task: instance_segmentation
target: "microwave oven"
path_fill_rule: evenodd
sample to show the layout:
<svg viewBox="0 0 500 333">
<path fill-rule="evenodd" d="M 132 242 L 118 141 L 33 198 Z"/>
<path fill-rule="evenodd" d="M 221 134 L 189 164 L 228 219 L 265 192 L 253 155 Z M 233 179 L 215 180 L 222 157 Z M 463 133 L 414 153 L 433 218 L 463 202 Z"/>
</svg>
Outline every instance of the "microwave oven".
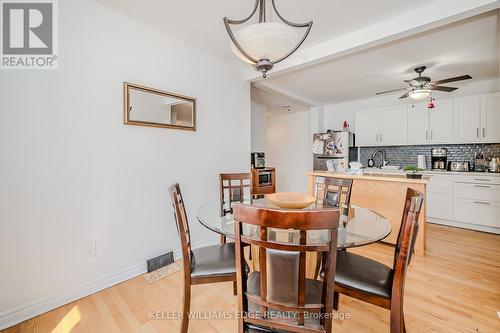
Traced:
<svg viewBox="0 0 500 333">
<path fill-rule="evenodd" d="M 258 175 L 258 186 L 260 187 L 271 186 L 272 184 L 272 172 L 270 171 L 260 171 Z"/>
</svg>

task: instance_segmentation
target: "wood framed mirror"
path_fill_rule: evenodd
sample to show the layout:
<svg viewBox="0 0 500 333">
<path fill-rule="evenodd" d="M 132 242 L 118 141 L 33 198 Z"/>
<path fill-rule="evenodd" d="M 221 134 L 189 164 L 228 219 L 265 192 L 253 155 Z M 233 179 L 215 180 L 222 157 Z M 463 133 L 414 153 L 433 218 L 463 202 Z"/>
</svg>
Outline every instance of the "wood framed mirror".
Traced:
<svg viewBox="0 0 500 333">
<path fill-rule="evenodd" d="M 156 127 L 196 131 L 196 98 L 185 96 L 127 82 L 123 82 L 124 106 L 124 124 L 128 125 L 132 125 Z"/>
</svg>

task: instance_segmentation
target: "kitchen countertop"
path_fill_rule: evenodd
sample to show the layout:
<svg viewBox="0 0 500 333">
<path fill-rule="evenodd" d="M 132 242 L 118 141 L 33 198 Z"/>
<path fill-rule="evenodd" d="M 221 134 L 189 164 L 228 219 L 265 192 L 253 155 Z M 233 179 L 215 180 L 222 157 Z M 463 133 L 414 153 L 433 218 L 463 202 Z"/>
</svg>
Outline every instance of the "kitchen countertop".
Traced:
<svg viewBox="0 0 500 333">
<path fill-rule="evenodd" d="M 435 174 L 452 175 L 457 175 L 478 176 L 489 176 L 500 177 L 500 173 L 478 172 L 471 171 L 469 172 L 445 171 L 431 170 L 426 170 L 422 172 L 424 176 L 427 174 L 431 175 Z M 384 170 L 378 169 L 367 168 L 363 169 L 364 174 L 399 175 L 405 174 L 405 170 Z"/>
<path fill-rule="evenodd" d="M 427 184 L 428 180 L 425 176 L 421 179 L 413 179 L 407 178 L 405 172 L 398 174 L 394 173 L 394 171 L 391 173 L 387 173 L 386 171 L 382 171 L 381 174 L 374 175 L 376 174 L 369 175 L 365 174 L 361 175 L 355 175 L 338 173 L 323 171 L 313 171 L 311 172 L 305 173 L 310 176 L 316 176 L 329 177 L 351 179 L 372 180 L 405 183 L 422 184 Z"/>
</svg>

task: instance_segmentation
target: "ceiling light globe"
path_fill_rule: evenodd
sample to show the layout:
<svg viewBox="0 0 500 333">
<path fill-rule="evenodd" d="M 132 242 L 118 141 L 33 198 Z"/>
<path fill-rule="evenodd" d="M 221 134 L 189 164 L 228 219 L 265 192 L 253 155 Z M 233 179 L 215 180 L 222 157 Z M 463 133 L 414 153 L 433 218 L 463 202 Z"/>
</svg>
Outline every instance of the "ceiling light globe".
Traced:
<svg viewBox="0 0 500 333">
<path fill-rule="evenodd" d="M 281 23 L 256 23 L 243 28 L 235 33 L 235 37 L 245 52 L 257 60 L 267 59 L 273 62 L 286 55 L 298 44 L 300 37 L 296 30 L 289 26 Z M 253 63 L 241 53 L 233 43 L 231 43 L 231 50 L 240 58 L 249 63 Z"/>
<path fill-rule="evenodd" d="M 431 94 L 431 90 L 427 89 L 418 89 L 420 90 L 415 90 L 410 93 L 409 96 L 411 98 L 416 100 L 420 100 L 425 98 L 429 96 Z"/>
</svg>

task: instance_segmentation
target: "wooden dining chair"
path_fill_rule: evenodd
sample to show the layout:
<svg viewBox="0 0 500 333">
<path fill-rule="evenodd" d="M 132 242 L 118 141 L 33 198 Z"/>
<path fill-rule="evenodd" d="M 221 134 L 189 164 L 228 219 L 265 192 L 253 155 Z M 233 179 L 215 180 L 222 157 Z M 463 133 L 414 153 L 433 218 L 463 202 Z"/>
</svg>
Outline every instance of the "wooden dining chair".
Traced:
<svg viewBox="0 0 500 333">
<path fill-rule="evenodd" d="M 406 196 L 401 225 L 398 235 L 393 262 L 393 267 L 391 268 L 383 264 L 365 257 L 348 252 L 338 251 L 337 272 L 335 279 L 334 309 L 338 310 L 339 293 L 385 308 L 390 310 L 390 333 L 406 333 L 403 308 L 403 299 L 407 267 L 410 263 L 414 249 L 419 227 L 418 220 L 423 200 L 423 194 L 408 187 Z"/>
<path fill-rule="evenodd" d="M 317 202 L 323 207 L 341 207 L 343 204 L 348 205 L 350 202 L 353 180 L 352 179 L 348 179 L 324 177 L 315 177 L 314 191 L 313 196 L 317 198 Z M 321 272 L 323 257 L 322 255 L 317 255 L 314 277 L 316 280 Z"/>
<path fill-rule="evenodd" d="M 247 199 L 250 199 L 252 195 L 252 178 L 251 173 L 219 173 L 220 195 L 220 212 L 222 216 L 232 213 L 232 204 L 236 202 L 242 202 Z M 221 235 L 221 243 L 226 243 L 226 236 Z M 244 195 L 246 191 L 248 195 Z"/>
<path fill-rule="evenodd" d="M 177 183 L 169 187 L 177 228 L 181 242 L 183 262 L 184 286 L 181 333 L 185 333 L 188 331 L 191 290 L 192 285 L 233 281 L 234 294 L 236 294 L 236 282 L 235 244 L 231 243 L 219 244 L 196 249 L 191 249 L 191 240 L 188 221 L 184 203 L 179 184 Z"/>
<path fill-rule="evenodd" d="M 285 332 L 332 332 L 332 314 L 338 226 L 340 213 L 338 208 L 315 210 L 289 210 L 271 209 L 241 204 L 235 204 L 234 208 L 237 278 L 239 319 L 238 324 L 238 332 Z M 306 278 L 306 252 L 328 252 L 324 282 Z M 300 240 L 296 243 L 287 243 L 277 242 L 268 239 L 269 228 L 286 230 L 295 229 L 300 235 Z M 243 249 L 245 244 L 250 244 L 258 247 L 260 272 L 256 271 L 249 273 L 245 270 L 245 259 Z M 329 230 L 328 242 L 324 244 L 312 244 L 307 242 L 307 233 L 311 230 Z M 244 226 L 258 227 L 258 237 L 251 237 L 243 233 Z"/>
<path fill-rule="evenodd" d="M 325 207 L 326 206 L 339 207 L 343 204 L 349 204 L 352 190 L 353 180 L 351 179 L 336 178 L 324 177 L 315 177 L 314 191 L 313 195 L 318 199 L 318 203 Z"/>
</svg>

